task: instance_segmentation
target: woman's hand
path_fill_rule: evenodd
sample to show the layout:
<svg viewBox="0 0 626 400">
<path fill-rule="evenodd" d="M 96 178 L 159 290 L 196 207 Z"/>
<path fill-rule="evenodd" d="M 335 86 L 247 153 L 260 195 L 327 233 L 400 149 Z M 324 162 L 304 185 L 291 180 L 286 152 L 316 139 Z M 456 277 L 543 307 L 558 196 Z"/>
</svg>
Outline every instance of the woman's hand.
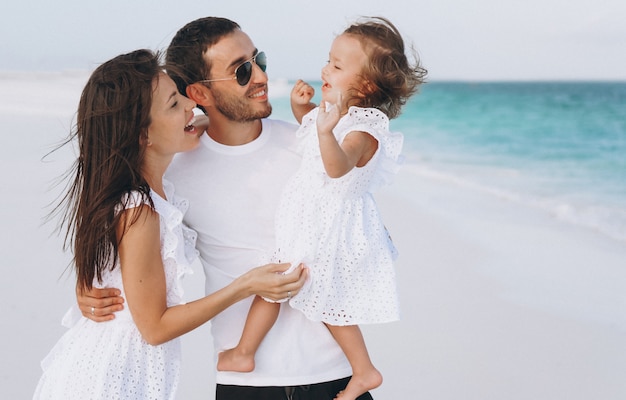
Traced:
<svg viewBox="0 0 626 400">
<path fill-rule="evenodd" d="M 123 307 L 124 300 L 119 289 L 113 288 L 92 288 L 91 290 L 82 292 L 77 287 L 76 292 L 77 302 L 83 316 L 96 322 L 102 322 L 111 320 L 115 318 L 114 312 L 122 311 Z"/>
<path fill-rule="evenodd" d="M 308 270 L 303 264 L 299 264 L 292 272 L 283 273 L 289 269 L 291 264 L 269 264 L 252 269 L 238 279 L 242 280 L 248 289 L 250 295 L 256 295 L 276 301 L 282 300 L 293 297 L 297 294 L 304 284 L 308 276 Z"/>
</svg>

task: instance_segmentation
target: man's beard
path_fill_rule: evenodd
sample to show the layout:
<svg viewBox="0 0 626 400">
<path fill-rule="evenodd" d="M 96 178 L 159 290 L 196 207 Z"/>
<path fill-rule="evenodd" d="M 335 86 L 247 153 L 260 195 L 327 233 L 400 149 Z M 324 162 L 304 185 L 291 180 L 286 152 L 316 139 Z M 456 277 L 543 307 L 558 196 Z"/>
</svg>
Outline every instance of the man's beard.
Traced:
<svg viewBox="0 0 626 400">
<path fill-rule="evenodd" d="M 246 93 L 246 97 L 235 96 L 225 92 L 221 92 L 217 90 L 213 89 L 212 92 L 215 102 L 215 108 L 227 118 L 232 121 L 237 122 L 251 122 L 262 118 L 266 118 L 271 115 L 272 109 L 271 104 L 267 101 L 265 109 L 255 111 L 247 101 L 247 94 L 262 86 L 257 86 L 255 87 L 250 87 Z"/>
</svg>

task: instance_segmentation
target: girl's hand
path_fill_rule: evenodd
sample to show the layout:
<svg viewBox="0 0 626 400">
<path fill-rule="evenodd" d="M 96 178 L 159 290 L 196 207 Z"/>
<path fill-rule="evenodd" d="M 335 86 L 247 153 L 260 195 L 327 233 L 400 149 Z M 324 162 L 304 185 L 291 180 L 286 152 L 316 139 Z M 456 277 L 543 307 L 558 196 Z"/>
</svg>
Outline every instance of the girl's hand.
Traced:
<svg viewBox="0 0 626 400">
<path fill-rule="evenodd" d="M 295 84 L 291 92 L 291 101 L 292 105 L 303 106 L 308 105 L 313 97 L 315 92 L 313 87 L 307 83 L 300 79 L 295 83 Z"/>
<path fill-rule="evenodd" d="M 302 80 L 298 80 L 291 91 L 291 108 L 294 116 L 298 123 L 302 123 L 302 117 L 315 108 L 315 104 L 311 100 L 314 94 L 314 90 L 312 86 Z"/>
<path fill-rule="evenodd" d="M 318 131 L 318 135 L 319 134 L 325 135 L 332 134 L 332 131 L 337 124 L 341 117 L 340 113 L 342 105 L 342 95 L 340 92 L 337 96 L 337 102 L 334 104 L 328 104 L 323 100 L 320 105 L 316 122 Z"/>
</svg>

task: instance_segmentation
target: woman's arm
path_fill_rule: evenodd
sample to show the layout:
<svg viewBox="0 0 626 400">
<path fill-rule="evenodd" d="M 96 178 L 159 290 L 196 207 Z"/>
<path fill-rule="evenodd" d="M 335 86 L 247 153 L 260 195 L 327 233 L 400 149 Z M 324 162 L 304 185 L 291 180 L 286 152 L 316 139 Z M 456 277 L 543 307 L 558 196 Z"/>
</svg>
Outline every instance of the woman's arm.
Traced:
<svg viewBox="0 0 626 400">
<path fill-rule="evenodd" d="M 307 274 L 300 274 L 296 276 L 280 275 L 274 272 L 286 269 L 289 265 L 273 265 L 260 271 L 256 269 L 238 278 L 229 285 L 208 296 L 186 304 L 167 307 L 165 277 L 160 249 L 159 215 L 147 206 L 126 210 L 124 221 L 133 221 L 136 212 L 140 214 L 133 224 L 124 224 L 125 230 L 119 246 L 120 261 L 127 303 L 134 320 L 144 339 L 150 344 L 157 345 L 168 341 L 192 330 L 206 322 L 231 305 L 253 294 L 267 295 L 271 298 L 285 298 L 288 292 L 295 294 L 303 284 Z"/>
<path fill-rule="evenodd" d="M 159 216 L 145 205 L 138 220 L 127 230 L 119 248 L 122 273 L 128 306 L 135 322 L 147 342 L 154 343 L 162 343 L 188 332 L 206 322 L 225 309 L 236 302 L 254 294 L 276 300 L 285 299 L 289 293 L 294 297 L 303 285 L 307 275 L 302 266 L 285 275 L 280 274 L 288 268 L 290 264 L 269 264 L 252 269 L 236 279 L 232 283 L 218 291 L 198 300 L 182 305 L 167 308 L 165 300 L 165 279 L 159 244 Z M 97 322 L 106 321 L 114 318 L 113 312 L 121 310 L 123 301 L 118 289 L 93 289 L 84 293 L 77 291 L 77 300 L 82 313 L 85 317 Z M 128 209 L 126 217 L 132 219 Z M 95 312 L 91 313 L 92 306 Z"/>
</svg>

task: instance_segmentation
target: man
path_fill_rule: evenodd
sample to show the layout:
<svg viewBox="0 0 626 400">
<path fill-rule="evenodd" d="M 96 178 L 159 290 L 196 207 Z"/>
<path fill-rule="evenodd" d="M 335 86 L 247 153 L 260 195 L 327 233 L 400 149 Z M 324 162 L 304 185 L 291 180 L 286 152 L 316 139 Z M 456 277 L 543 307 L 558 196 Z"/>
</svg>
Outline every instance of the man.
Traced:
<svg viewBox="0 0 626 400">
<path fill-rule="evenodd" d="M 166 175 L 175 185 L 177 192 L 191 203 L 184 220 L 198 233 L 197 245 L 205 273 L 207 294 L 219 289 L 250 268 L 264 263 L 274 244 L 274 216 L 283 186 L 299 164 L 299 157 L 294 150 L 296 144 L 295 125 L 266 118 L 272 113 L 268 96 L 264 54 L 258 51 L 249 37 L 231 20 L 209 17 L 191 22 L 178 31 L 167 50 L 166 65 L 180 91 L 196 102 L 209 116 L 209 125 L 198 149 L 176 157 Z M 309 321 L 300 313 L 283 304 L 278 320 L 264 340 L 255 357 L 255 369 L 248 373 L 217 371 L 217 400 L 238 399 L 333 399 L 347 384 L 351 370 L 343 353 L 323 323 Z M 212 320 L 212 332 L 216 353 L 235 346 L 239 340 L 252 298 L 228 308 Z M 91 318 L 90 308 L 112 303 L 89 303 L 85 300 L 80 303 L 84 314 Z M 98 311 L 98 320 L 109 311 L 119 308 L 119 304 Z M 367 392 L 358 399 L 372 399 Z"/>
</svg>

